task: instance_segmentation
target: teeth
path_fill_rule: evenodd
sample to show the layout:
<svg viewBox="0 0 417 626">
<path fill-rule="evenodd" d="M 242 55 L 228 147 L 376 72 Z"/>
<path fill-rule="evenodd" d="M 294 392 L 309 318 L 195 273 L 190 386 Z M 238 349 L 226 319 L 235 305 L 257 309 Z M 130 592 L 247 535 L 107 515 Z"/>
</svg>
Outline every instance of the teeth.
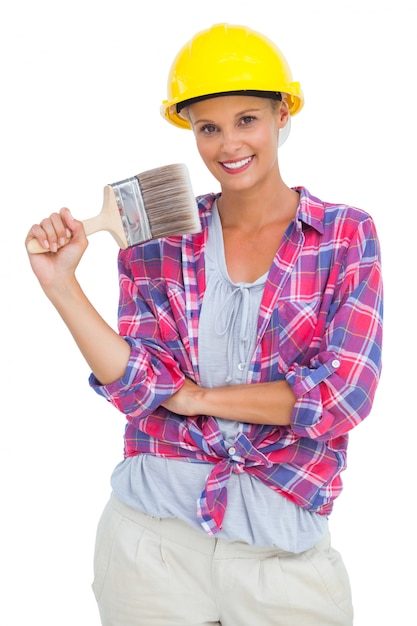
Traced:
<svg viewBox="0 0 417 626">
<path fill-rule="evenodd" d="M 228 168 L 229 169 L 237 169 L 249 163 L 252 157 L 249 157 L 236 162 L 225 162 L 223 163 L 224 167 Z"/>
</svg>

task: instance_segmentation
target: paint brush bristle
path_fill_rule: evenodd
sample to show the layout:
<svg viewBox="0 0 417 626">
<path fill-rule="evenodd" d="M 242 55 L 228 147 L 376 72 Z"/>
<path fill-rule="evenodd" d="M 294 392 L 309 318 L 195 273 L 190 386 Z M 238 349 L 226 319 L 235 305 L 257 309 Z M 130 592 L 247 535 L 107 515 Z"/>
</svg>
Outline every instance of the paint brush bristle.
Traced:
<svg viewBox="0 0 417 626">
<path fill-rule="evenodd" d="M 179 235 L 195 233 L 201 230 L 196 201 L 192 189 L 188 171 L 184 164 L 173 164 L 156 168 L 136 175 L 141 192 L 153 239 L 165 237 L 172 235 Z"/>
</svg>

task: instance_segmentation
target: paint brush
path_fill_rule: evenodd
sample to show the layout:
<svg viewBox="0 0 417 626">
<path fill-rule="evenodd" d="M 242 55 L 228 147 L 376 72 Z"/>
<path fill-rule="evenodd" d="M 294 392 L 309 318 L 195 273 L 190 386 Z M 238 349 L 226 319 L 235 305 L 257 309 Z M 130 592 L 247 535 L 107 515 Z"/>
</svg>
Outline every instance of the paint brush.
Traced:
<svg viewBox="0 0 417 626">
<path fill-rule="evenodd" d="M 175 235 L 182 235 L 195 233 L 201 230 L 196 200 L 193 192 L 187 167 L 183 164 L 173 164 L 149 170 L 121 181 L 104 187 L 104 198 L 101 212 L 94 217 L 82 221 L 87 236 L 100 231 L 107 231 L 113 236 L 120 248 L 124 249 L 149 240 Z M 39 244 L 35 237 L 27 243 L 27 248 L 30 253 L 43 253 L 48 251 Z"/>
</svg>

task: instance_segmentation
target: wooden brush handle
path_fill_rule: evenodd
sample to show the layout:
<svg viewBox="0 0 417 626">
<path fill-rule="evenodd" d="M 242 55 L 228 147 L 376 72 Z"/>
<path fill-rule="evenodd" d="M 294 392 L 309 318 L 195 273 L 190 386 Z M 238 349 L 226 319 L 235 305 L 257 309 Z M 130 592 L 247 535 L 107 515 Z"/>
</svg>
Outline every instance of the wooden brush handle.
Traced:
<svg viewBox="0 0 417 626">
<path fill-rule="evenodd" d="M 108 231 L 114 237 L 120 248 L 126 249 L 127 243 L 124 228 L 114 192 L 110 185 L 104 186 L 104 194 L 102 210 L 99 214 L 91 218 L 86 219 L 82 221 L 85 233 L 88 236 L 100 231 Z M 29 253 L 35 254 L 48 252 L 50 250 L 43 248 L 36 238 L 32 238 L 27 244 L 27 249 Z M 71 240 L 68 238 L 67 243 Z"/>
</svg>

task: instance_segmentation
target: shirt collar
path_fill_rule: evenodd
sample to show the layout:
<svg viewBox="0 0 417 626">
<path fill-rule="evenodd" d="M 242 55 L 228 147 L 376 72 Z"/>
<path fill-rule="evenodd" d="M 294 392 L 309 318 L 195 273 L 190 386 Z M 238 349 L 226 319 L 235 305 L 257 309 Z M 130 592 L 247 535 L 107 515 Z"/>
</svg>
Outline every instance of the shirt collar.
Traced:
<svg viewBox="0 0 417 626">
<path fill-rule="evenodd" d="M 322 235 L 324 231 L 324 205 L 322 201 L 315 197 L 304 187 L 294 187 L 293 189 L 300 194 L 300 200 L 296 215 L 296 220 L 301 226 L 301 222 L 315 229 Z"/>
<path fill-rule="evenodd" d="M 315 229 L 322 235 L 324 231 L 323 220 L 324 222 L 324 203 L 313 195 L 304 187 L 298 186 L 292 188 L 300 194 L 300 200 L 296 215 L 296 219 L 301 229 L 302 223 Z M 214 201 L 219 197 L 220 193 L 203 195 L 197 198 L 200 206 L 201 215 L 209 218 Z"/>
</svg>

